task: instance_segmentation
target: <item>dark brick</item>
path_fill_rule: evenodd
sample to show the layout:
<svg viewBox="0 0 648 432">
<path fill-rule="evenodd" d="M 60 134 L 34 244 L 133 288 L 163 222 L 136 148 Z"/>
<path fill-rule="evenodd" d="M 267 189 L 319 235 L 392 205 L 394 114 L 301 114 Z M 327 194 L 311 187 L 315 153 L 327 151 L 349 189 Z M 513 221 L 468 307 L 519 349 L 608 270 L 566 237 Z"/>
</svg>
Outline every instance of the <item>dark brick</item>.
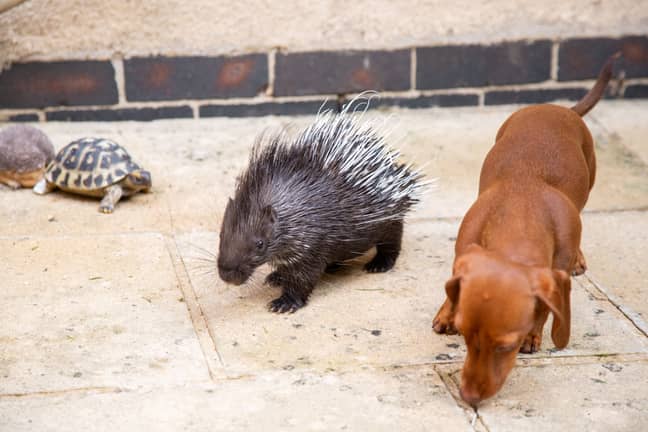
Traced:
<svg viewBox="0 0 648 432">
<path fill-rule="evenodd" d="M 20 63 L 13 64 L 11 68 L 0 74 L 0 108 L 41 108 L 47 106 L 98 105 L 107 105 L 117 103 L 118 99 L 117 89 L 114 77 L 114 69 L 110 61 L 65 61 L 63 62 L 42 62 Z"/>
<path fill-rule="evenodd" d="M 27 113 L 25 114 L 18 114 L 9 116 L 9 121 L 14 122 L 38 122 L 39 118 L 38 114 L 32 113 Z"/>
<path fill-rule="evenodd" d="M 46 112 L 46 119 L 49 121 L 125 121 L 129 120 L 140 121 L 150 121 L 158 119 L 179 118 L 192 118 L 194 114 L 190 106 L 178 106 L 176 107 L 170 107 L 150 108 L 152 107 L 138 108 L 110 109 L 86 110 L 67 110 Z"/>
<path fill-rule="evenodd" d="M 266 90 L 268 83 L 268 71 L 267 56 L 263 54 L 253 54 L 235 57 L 163 57 L 133 58 L 124 61 L 126 92 L 127 99 L 133 101 L 148 101 L 242 97 L 252 97 Z"/>
<path fill-rule="evenodd" d="M 221 105 L 205 105 L 200 107 L 200 117 L 251 117 L 273 115 L 313 115 L 321 111 L 328 110 L 338 111 L 337 100 L 320 101 L 286 102 L 282 103 L 278 102 L 251 104 Z"/>
<path fill-rule="evenodd" d="M 608 58 L 617 51 L 622 50 L 623 58 L 618 60 L 615 66 L 615 71 L 624 70 L 627 78 L 638 77 L 648 77 L 648 36 L 630 36 L 618 39 L 606 38 L 573 39 L 562 42 L 559 48 L 558 80 L 563 81 L 594 78 L 598 76 L 600 70 Z"/>
<path fill-rule="evenodd" d="M 416 85 L 417 89 L 435 89 L 465 87 L 478 87 L 492 85 L 540 82 L 550 78 L 551 41 L 546 40 L 530 42 L 521 42 L 505 43 L 491 46 L 481 45 L 464 45 L 417 48 L 416 52 L 417 58 Z"/>
<path fill-rule="evenodd" d="M 316 52 L 285 54 L 276 54 L 274 94 L 278 96 L 328 94 L 339 94 L 372 90 L 406 90 L 410 88 L 410 50 L 398 50 L 396 51 L 354 51 Z"/>
<path fill-rule="evenodd" d="M 563 88 L 561 89 L 551 89 L 521 90 L 517 91 L 499 90 L 486 92 L 484 101 L 485 105 L 510 104 L 535 104 L 551 102 L 557 100 L 569 100 L 578 101 L 586 94 L 588 90 L 584 88 Z"/>
<path fill-rule="evenodd" d="M 410 98 L 404 97 L 390 97 L 372 98 L 369 107 L 370 109 L 388 107 L 417 108 L 442 107 L 473 106 L 478 105 L 479 101 L 478 95 L 474 94 L 444 94 L 440 95 L 423 96 Z M 350 107 L 351 112 L 355 109 L 363 109 L 364 101 L 353 101 L 354 106 Z M 351 102 L 349 99 L 347 103 Z"/>
<path fill-rule="evenodd" d="M 624 92 L 624 98 L 648 98 L 648 85 L 644 84 L 638 84 L 634 85 L 627 86 Z"/>
</svg>

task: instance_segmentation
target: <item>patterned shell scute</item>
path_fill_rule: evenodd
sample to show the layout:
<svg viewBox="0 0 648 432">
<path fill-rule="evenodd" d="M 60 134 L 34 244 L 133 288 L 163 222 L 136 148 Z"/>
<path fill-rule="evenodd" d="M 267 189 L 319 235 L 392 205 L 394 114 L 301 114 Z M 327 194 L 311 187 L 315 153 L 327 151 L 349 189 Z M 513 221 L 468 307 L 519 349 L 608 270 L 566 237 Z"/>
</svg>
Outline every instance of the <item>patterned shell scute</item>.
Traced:
<svg viewBox="0 0 648 432">
<path fill-rule="evenodd" d="M 60 150 L 47 170 L 46 179 L 60 187 L 71 189 L 88 190 L 100 189 L 111 185 L 121 180 L 128 174 L 139 168 L 137 164 L 133 163 L 130 156 L 124 148 L 111 140 L 99 138 L 84 138 L 72 142 Z"/>
</svg>

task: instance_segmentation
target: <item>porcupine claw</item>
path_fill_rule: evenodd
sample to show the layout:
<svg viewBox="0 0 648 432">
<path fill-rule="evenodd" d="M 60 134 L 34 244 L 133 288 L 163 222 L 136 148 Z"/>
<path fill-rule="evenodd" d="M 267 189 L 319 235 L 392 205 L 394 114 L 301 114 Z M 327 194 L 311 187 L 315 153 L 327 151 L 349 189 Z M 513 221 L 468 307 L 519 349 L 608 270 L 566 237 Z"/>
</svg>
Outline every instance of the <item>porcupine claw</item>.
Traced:
<svg viewBox="0 0 648 432">
<path fill-rule="evenodd" d="M 283 295 L 278 298 L 273 300 L 268 304 L 268 308 L 271 312 L 280 313 L 287 313 L 285 312 L 294 313 L 298 309 L 304 306 L 306 302 L 296 299 L 294 299 L 286 295 Z"/>
</svg>

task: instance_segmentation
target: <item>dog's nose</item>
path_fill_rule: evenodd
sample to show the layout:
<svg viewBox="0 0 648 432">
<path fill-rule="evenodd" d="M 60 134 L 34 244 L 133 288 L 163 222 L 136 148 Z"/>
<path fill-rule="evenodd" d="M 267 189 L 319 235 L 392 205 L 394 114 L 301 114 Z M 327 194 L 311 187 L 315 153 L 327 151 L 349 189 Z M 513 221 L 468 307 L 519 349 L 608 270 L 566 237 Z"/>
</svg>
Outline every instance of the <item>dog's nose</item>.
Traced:
<svg viewBox="0 0 648 432">
<path fill-rule="evenodd" d="M 482 399 L 480 394 L 474 389 L 467 388 L 462 386 L 460 389 L 460 395 L 462 399 L 474 408 L 476 408 L 478 404 Z"/>
</svg>

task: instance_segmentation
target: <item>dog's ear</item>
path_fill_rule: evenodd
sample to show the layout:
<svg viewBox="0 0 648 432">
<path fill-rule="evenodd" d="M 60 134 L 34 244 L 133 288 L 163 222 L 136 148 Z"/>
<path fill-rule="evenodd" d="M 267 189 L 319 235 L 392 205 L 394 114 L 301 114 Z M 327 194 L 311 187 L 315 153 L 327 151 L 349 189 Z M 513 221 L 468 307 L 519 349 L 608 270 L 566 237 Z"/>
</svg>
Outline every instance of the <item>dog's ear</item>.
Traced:
<svg viewBox="0 0 648 432">
<path fill-rule="evenodd" d="M 464 254 L 456 259 L 453 265 L 453 276 L 445 283 L 445 289 L 447 297 L 450 300 L 454 307 L 458 301 L 462 276 L 467 270 L 470 261 L 470 257 Z M 467 251 L 473 250 L 473 246 L 478 249 L 480 247 L 475 244 L 468 245 Z"/>
<path fill-rule="evenodd" d="M 555 346 L 559 349 L 564 348 L 569 341 L 570 335 L 570 301 L 571 281 L 568 274 L 564 271 L 558 270 L 541 269 L 535 274 L 533 285 L 533 291 L 535 296 L 548 306 L 553 315 L 553 319 L 551 335 Z"/>
<path fill-rule="evenodd" d="M 447 281 L 445 285 L 445 289 L 447 297 L 453 305 L 456 305 L 459 296 L 461 276 L 455 275 Z"/>
</svg>

